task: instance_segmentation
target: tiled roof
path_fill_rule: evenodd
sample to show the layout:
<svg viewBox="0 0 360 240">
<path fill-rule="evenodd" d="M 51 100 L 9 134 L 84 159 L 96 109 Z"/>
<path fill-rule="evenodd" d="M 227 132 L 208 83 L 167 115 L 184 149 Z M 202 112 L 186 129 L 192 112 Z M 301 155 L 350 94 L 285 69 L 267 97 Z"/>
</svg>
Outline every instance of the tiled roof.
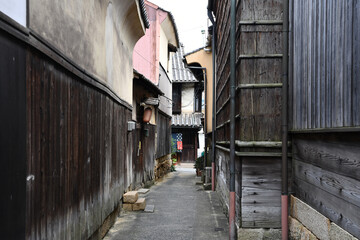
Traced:
<svg viewBox="0 0 360 240">
<path fill-rule="evenodd" d="M 145 26 L 145 28 L 149 28 L 150 24 L 149 21 L 148 16 L 145 5 L 144 0 L 140 0 L 141 16 Z"/>
<path fill-rule="evenodd" d="M 169 11 L 163 9 L 159 7 L 159 9 L 163 10 L 163 11 L 168 13 L 170 17 L 170 19 L 172 22 L 174 27 L 176 38 L 176 40 L 179 47 L 180 43 L 178 31 L 175 21 L 173 14 Z"/>
<path fill-rule="evenodd" d="M 202 127 L 201 120 L 202 116 L 203 118 L 203 113 L 187 113 L 189 114 L 183 113 L 185 114 L 173 115 L 172 116 L 172 127 L 183 127 L 200 128 Z"/>
<path fill-rule="evenodd" d="M 198 82 L 191 71 L 187 68 L 186 69 L 183 61 L 184 51 L 184 46 L 181 46 L 178 50 L 174 55 L 172 59 L 173 75 L 173 82 L 190 82 L 188 83 L 194 82 Z"/>
</svg>

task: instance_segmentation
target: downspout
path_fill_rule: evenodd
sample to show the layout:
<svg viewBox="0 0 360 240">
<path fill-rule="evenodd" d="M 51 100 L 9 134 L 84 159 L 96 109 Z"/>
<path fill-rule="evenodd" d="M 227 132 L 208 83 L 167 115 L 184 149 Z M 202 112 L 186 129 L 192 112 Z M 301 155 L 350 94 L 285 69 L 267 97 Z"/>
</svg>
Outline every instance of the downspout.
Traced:
<svg viewBox="0 0 360 240">
<path fill-rule="evenodd" d="M 288 46 L 289 16 L 289 0 L 283 0 L 283 39 L 282 74 L 282 185 L 281 208 L 282 237 L 282 240 L 288 240 L 288 156 L 288 145 L 287 147 L 288 139 Z"/>
<path fill-rule="evenodd" d="M 229 208 L 229 240 L 235 240 L 236 238 L 235 211 L 236 207 L 235 196 L 235 103 L 236 65 L 236 12 L 236 0 L 231 0 L 230 15 L 231 22 L 230 27 L 230 42 L 231 46 L 230 51 L 230 185 Z"/>
<path fill-rule="evenodd" d="M 212 191 L 215 191 L 215 175 L 216 171 L 215 166 L 215 142 L 216 144 L 215 137 L 216 126 L 215 123 L 216 106 L 215 101 L 216 98 L 215 93 L 215 83 L 216 79 L 215 72 L 215 52 L 216 54 L 215 47 L 216 46 L 215 41 L 216 23 L 214 20 L 212 13 L 212 12 L 208 7 L 208 16 L 213 26 L 212 33 L 212 63 L 213 73 L 212 88 L 213 86 L 212 93 L 212 152 L 211 156 L 212 162 L 212 172 L 211 176 L 212 182 Z"/>
<path fill-rule="evenodd" d="M 204 106 L 205 110 L 204 125 L 204 165 L 203 167 L 204 171 L 205 171 L 207 163 L 207 118 L 207 105 L 206 101 L 207 97 L 207 75 L 206 68 L 203 68 L 204 84 L 205 97 Z"/>
</svg>

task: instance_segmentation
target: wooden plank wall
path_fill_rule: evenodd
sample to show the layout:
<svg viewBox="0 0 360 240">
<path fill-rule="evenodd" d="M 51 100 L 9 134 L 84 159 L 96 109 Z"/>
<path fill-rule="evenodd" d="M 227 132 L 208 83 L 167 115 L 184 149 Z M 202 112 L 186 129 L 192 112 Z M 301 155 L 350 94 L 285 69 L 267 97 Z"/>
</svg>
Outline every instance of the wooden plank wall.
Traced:
<svg viewBox="0 0 360 240">
<path fill-rule="evenodd" d="M 360 143 L 360 139 L 359 134 L 347 133 L 325 133 L 323 134 L 304 134 L 298 135 L 294 138 L 293 151 L 294 187 L 295 195 L 337 224 L 358 238 L 360 238 L 360 218 L 359 214 L 360 210 Z"/>
<path fill-rule="evenodd" d="M 236 68 L 237 73 L 236 84 L 236 140 L 245 141 L 281 141 L 281 83 L 282 30 L 282 1 L 278 0 L 264 1 L 242 0 L 237 2 L 237 13 Z M 240 169 L 238 165 L 242 161 L 242 179 L 237 178 L 236 182 L 237 190 L 237 199 L 241 199 L 241 209 L 236 209 L 240 225 L 247 228 L 280 228 L 280 169 L 280 157 L 247 157 L 237 158 L 237 169 Z M 216 7 L 217 31 L 217 45 L 216 68 L 217 76 L 216 95 L 217 118 L 216 141 L 230 141 L 229 120 L 230 111 L 229 90 L 230 66 L 229 58 L 230 50 L 229 32 L 230 28 L 230 1 L 218 1 Z M 255 148 L 243 149 L 237 148 L 236 151 L 265 152 L 279 152 L 281 149 L 261 148 Z M 229 185 L 229 169 L 219 166 L 218 175 L 223 177 L 222 181 Z M 220 156 L 222 161 L 228 161 L 227 152 L 217 154 L 217 161 Z M 255 84 L 267 84 L 267 86 L 260 86 Z M 247 87 L 249 83 L 256 87 Z M 273 24 L 267 24 L 268 20 Z M 252 23 L 257 20 L 257 24 Z"/>
<path fill-rule="evenodd" d="M 148 124 L 144 127 L 149 130 L 149 136 L 145 136 L 144 139 L 144 169 L 143 176 L 144 180 L 141 182 L 145 182 L 150 181 L 154 179 L 155 161 L 155 156 L 156 152 L 155 148 L 156 134 L 156 130 L 157 126 Z M 164 144 L 164 142 L 161 143 Z"/>
<path fill-rule="evenodd" d="M 35 50 L 29 48 L 27 54 L 26 84 L 27 112 L 27 176 L 33 176 L 33 180 L 28 181 L 26 192 L 26 239 L 88 239 L 119 203 L 121 197 L 127 185 L 127 181 L 125 161 L 128 147 L 127 121 L 131 119 L 131 111 L 119 104 L 102 92 L 84 83 L 78 78 L 63 68 Z"/>
<path fill-rule="evenodd" d="M 3 172 L 0 179 L 6 185 L 3 189 L 1 200 L 1 236 L 6 239 L 87 239 L 95 233 L 105 220 L 118 206 L 125 190 L 136 185 L 133 181 L 135 147 L 139 145 L 134 143 L 140 134 L 136 131 L 127 132 L 127 123 L 131 118 L 131 106 L 122 100 L 98 79 L 69 60 L 54 48 L 39 37 L 35 37 L 26 29 L 0 14 L 0 128 L 0 156 Z M 144 141 L 147 156 L 145 167 L 138 171 L 141 181 L 152 176 L 155 151 L 155 126 L 150 126 L 149 138 Z"/>
<path fill-rule="evenodd" d="M 26 181 L 26 102 L 25 60 L 26 50 L 25 46 L 15 39 L 6 34 L 0 29 L 0 161 L 2 170 L 0 176 L 1 187 L 0 208 L 1 215 L 0 226 L 1 238 L 6 239 L 25 239 L 25 231 Z"/>
<path fill-rule="evenodd" d="M 359 133 L 355 130 L 360 124 L 360 100 L 359 96 L 360 82 L 360 60 L 359 56 L 360 50 L 360 0 L 337 1 L 321 0 L 307 1 L 294 0 L 292 21 L 293 35 L 291 39 L 292 53 L 292 80 L 290 84 L 291 95 L 290 100 L 290 125 L 294 133 L 292 137 L 293 145 L 293 166 L 295 195 L 337 224 L 355 236 L 360 238 L 360 219 L 358 213 L 360 209 L 360 180 L 359 176 L 360 166 L 360 142 Z M 319 129 L 324 133 L 314 133 L 307 130 Z M 335 127 L 337 133 L 333 132 Z M 341 131 L 346 129 L 347 133 Z"/>
<path fill-rule="evenodd" d="M 171 117 L 168 116 L 159 111 L 157 113 L 157 121 L 156 119 L 157 127 L 156 126 L 157 135 L 156 154 L 156 158 L 159 158 L 163 156 L 167 155 L 171 153 Z"/>
<path fill-rule="evenodd" d="M 293 12 L 293 70 L 292 97 L 292 129 L 311 129 L 360 126 L 360 85 L 360 42 L 360 28 L 360 0 L 339 1 L 321 0 L 295 0 Z"/>
</svg>

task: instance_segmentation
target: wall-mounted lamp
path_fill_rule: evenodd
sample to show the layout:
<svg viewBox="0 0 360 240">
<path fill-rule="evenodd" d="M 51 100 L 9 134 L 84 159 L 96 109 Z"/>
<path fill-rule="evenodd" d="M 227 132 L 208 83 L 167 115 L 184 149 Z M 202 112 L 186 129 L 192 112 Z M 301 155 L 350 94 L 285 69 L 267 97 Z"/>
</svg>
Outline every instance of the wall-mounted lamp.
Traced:
<svg viewBox="0 0 360 240">
<path fill-rule="evenodd" d="M 152 113 L 152 109 L 150 107 L 146 107 L 144 110 L 143 118 L 143 122 L 147 123 L 150 122 Z"/>
</svg>

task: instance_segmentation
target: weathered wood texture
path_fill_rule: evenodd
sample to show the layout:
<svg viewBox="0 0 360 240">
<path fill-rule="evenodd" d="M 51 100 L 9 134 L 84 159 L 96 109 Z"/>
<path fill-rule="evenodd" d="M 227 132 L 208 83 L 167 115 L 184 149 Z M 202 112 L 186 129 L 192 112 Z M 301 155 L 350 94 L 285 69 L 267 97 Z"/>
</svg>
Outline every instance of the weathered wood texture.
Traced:
<svg viewBox="0 0 360 240">
<path fill-rule="evenodd" d="M 145 182 L 150 181 L 154 179 L 155 159 L 156 149 L 155 150 L 156 133 L 157 126 L 155 125 L 148 124 L 144 126 L 144 129 L 147 129 L 148 133 L 148 137 L 146 134 L 143 141 L 144 155 L 144 170 L 142 174 L 144 175 L 143 178 L 144 178 L 142 182 Z M 166 139 L 163 139 L 160 143 L 164 145 Z M 170 132 L 169 135 L 171 136 Z"/>
<path fill-rule="evenodd" d="M 293 35 L 291 39 L 292 80 L 290 84 L 290 125 L 293 130 L 325 129 L 329 131 L 346 127 L 358 127 L 360 123 L 360 100 L 359 96 L 360 78 L 360 60 L 359 56 L 360 50 L 360 1 L 356 0 L 343 1 L 309 0 L 304 1 L 296 0 L 293 4 L 293 15 L 291 25 L 293 29 Z M 358 212 L 360 212 L 360 157 L 360 141 L 359 134 L 355 132 L 343 133 L 319 134 L 314 133 L 293 135 L 293 163 L 295 195 L 310 205 L 340 226 L 354 235 L 360 238 L 360 218 Z"/>
<path fill-rule="evenodd" d="M 118 204 L 127 184 L 126 179 L 125 163 L 127 144 L 127 122 L 131 117 L 131 111 L 115 102 L 105 94 L 83 83 L 77 78 L 42 55 L 30 49 L 27 54 L 27 143 L 27 175 L 33 175 L 34 179 L 28 182 L 26 195 L 27 203 L 27 230 L 26 235 L 28 239 L 86 239 L 98 228 Z"/>
<path fill-rule="evenodd" d="M 157 115 L 157 119 L 156 121 L 157 125 L 156 129 L 157 133 L 156 157 L 157 158 L 167 155 L 171 153 L 171 118 L 160 112 L 158 112 Z"/>
<path fill-rule="evenodd" d="M 282 27 L 282 0 L 241 0 L 237 3 L 236 16 L 237 25 L 236 44 L 236 128 L 235 139 L 242 141 L 281 141 L 281 81 Z M 241 201 L 241 207 L 237 211 L 240 226 L 254 228 L 280 228 L 280 159 L 276 157 L 238 157 L 236 161 L 237 169 L 241 170 L 242 180 L 237 177 L 236 184 L 237 188 L 236 192 L 239 206 Z M 216 84 L 216 121 L 217 125 L 216 134 L 216 141 L 230 141 L 230 123 L 229 119 L 230 113 L 230 34 L 230 1 L 216 1 L 215 13 L 217 21 Z M 224 189 L 229 185 L 229 173 L 228 165 L 229 157 L 227 152 L 219 149 L 216 157 L 219 171 L 217 175 L 225 185 L 219 188 Z M 245 150 L 251 152 L 280 152 L 280 148 L 262 148 L 250 147 Z M 237 148 L 236 151 L 246 151 L 242 148 Z"/>
<path fill-rule="evenodd" d="M 243 157 L 243 179 L 242 186 L 243 190 L 242 195 L 242 227 L 273 227 L 275 228 L 281 226 L 280 219 L 281 207 L 280 203 L 281 187 L 281 163 L 280 159 L 270 160 L 259 158 L 255 158 Z"/>
<path fill-rule="evenodd" d="M 25 239 L 25 209 L 26 199 L 25 195 L 26 189 L 26 101 L 25 60 L 26 49 L 22 44 L 0 30 L 0 161 L 2 170 L 0 176 L 1 187 L 0 208 L 1 215 L 0 226 L 1 238 L 6 239 Z"/>
<path fill-rule="evenodd" d="M 320 134 L 296 135 L 293 141 L 293 161 L 295 194 L 301 199 L 323 214 L 331 220 L 358 238 L 360 237 L 360 217 L 358 213 L 360 212 L 360 145 L 360 136 L 351 133 L 338 134 Z"/>
<path fill-rule="evenodd" d="M 135 188 L 140 186 L 141 184 L 154 179 L 155 149 L 155 136 L 156 126 L 149 124 L 141 124 L 139 128 L 132 132 L 132 137 L 132 168 L 128 174 L 131 174 L 130 179 L 132 179 L 130 188 Z"/>
<path fill-rule="evenodd" d="M 293 35 L 292 39 L 293 51 L 293 81 L 291 85 L 292 115 L 290 119 L 292 120 L 291 127 L 295 129 L 309 129 L 360 126 L 360 91 L 360 57 L 360 28 L 360 0 L 339 1 L 319 0 L 295 0 L 293 8 Z"/>
<path fill-rule="evenodd" d="M 198 141 L 198 129 L 194 128 L 173 128 L 171 133 L 181 133 L 182 135 L 183 148 L 181 153 L 178 153 L 180 163 L 181 162 L 188 162 L 192 163 L 196 160 L 197 156 L 197 152 L 199 144 Z"/>
<path fill-rule="evenodd" d="M 117 209 L 123 193 L 133 182 L 132 176 L 134 165 L 132 158 L 136 131 L 127 132 L 127 123 L 131 118 L 131 106 L 118 97 L 114 92 L 94 76 L 88 73 L 38 37 L 29 34 L 29 30 L 8 21 L 0 13 L 0 94 L 0 124 L 0 158 L 4 172 L 0 177 L 5 186 L 1 200 L 2 212 L 1 229 L 2 237 L 9 239 L 87 239 L 93 235 L 113 210 Z M 154 139 L 144 144 L 155 154 Z M 155 138 L 155 127 L 152 127 L 149 140 Z M 141 176 L 147 175 L 146 169 L 141 169 Z M 152 172 L 154 166 L 144 166 L 149 167 Z M 148 162 L 153 163 L 153 158 Z"/>
</svg>

